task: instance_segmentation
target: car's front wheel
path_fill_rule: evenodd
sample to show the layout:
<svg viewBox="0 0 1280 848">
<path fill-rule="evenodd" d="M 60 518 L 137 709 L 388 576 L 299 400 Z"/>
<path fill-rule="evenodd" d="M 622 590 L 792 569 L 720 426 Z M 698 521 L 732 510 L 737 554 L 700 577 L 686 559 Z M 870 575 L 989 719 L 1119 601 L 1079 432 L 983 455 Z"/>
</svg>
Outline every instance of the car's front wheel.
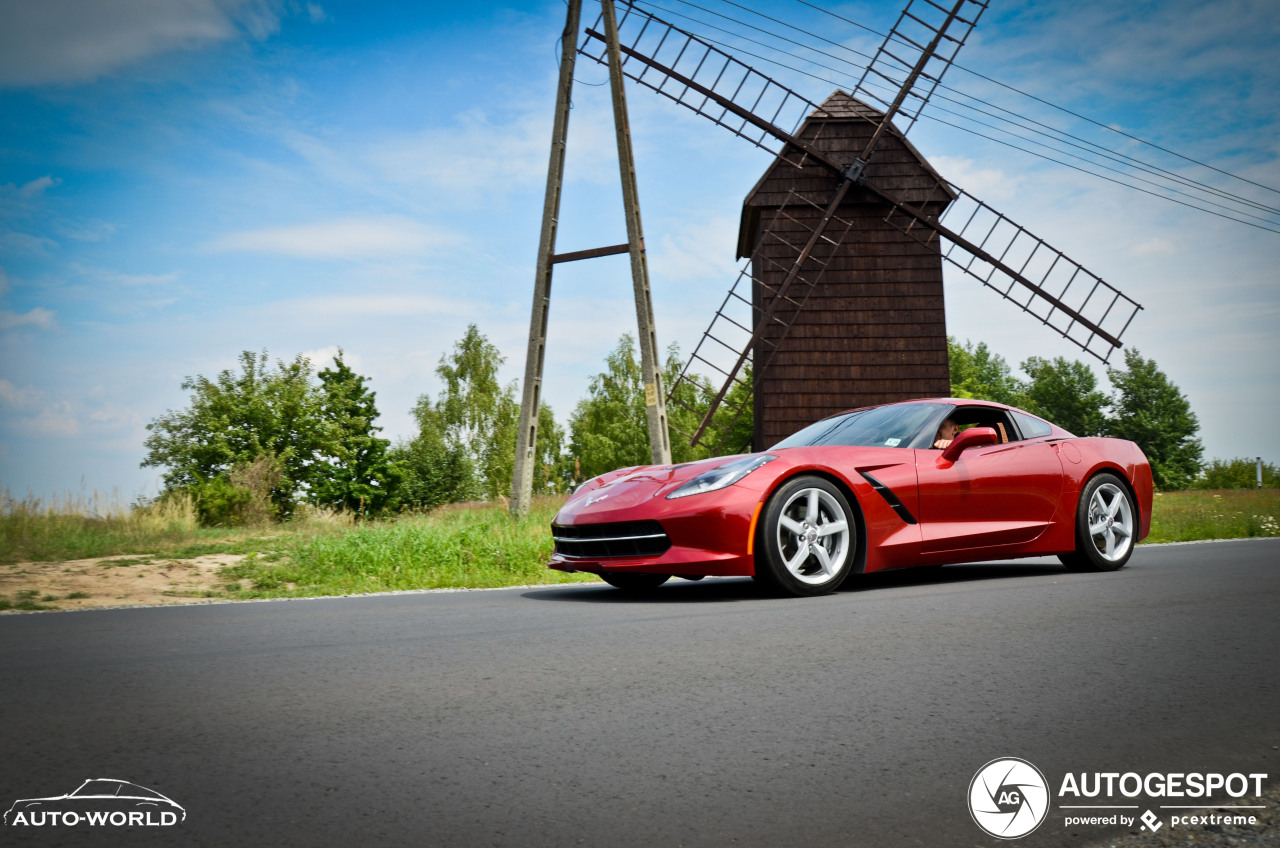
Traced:
<svg viewBox="0 0 1280 848">
<path fill-rule="evenodd" d="M 643 593 L 653 591 L 670 579 L 670 575 L 652 574 L 618 573 L 603 573 L 599 576 L 611 586 L 632 593 Z"/>
<path fill-rule="evenodd" d="M 803 476 L 787 482 L 771 497 L 764 510 L 756 548 L 756 579 L 771 588 L 794 595 L 807 596 L 819 595 L 835 590 L 853 570 L 855 556 L 856 524 L 852 510 L 844 495 L 831 483 L 819 477 Z"/>
<path fill-rule="evenodd" d="M 1137 511 L 1128 490 L 1119 478 L 1109 472 L 1092 477 L 1081 494 L 1076 517 L 1076 552 L 1060 556 L 1060 560 L 1072 571 L 1114 571 L 1124 567 L 1132 553 L 1137 533 Z"/>
</svg>

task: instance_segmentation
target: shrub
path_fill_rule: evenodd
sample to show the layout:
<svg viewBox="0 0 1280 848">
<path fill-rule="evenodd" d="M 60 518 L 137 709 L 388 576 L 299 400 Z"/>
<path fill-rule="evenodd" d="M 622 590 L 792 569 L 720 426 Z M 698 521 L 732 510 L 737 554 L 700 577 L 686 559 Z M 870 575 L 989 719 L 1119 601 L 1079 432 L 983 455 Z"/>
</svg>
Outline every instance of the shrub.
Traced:
<svg viewBox="0 0 1280 848">
<path fill-rule="evenodd" d="M 1249 458 L 1234 458 L 1229 460 L 1213 459 L 1204 466 L 1201 476 L 1192 484 L 1195 489 L 1248 489 L 1257 488 L 1257 460 Z M 1280 488 L 1280 469 L 1274 464 L 1262 463 L 1262 484 L 1264 488 Z"/>
</svg>

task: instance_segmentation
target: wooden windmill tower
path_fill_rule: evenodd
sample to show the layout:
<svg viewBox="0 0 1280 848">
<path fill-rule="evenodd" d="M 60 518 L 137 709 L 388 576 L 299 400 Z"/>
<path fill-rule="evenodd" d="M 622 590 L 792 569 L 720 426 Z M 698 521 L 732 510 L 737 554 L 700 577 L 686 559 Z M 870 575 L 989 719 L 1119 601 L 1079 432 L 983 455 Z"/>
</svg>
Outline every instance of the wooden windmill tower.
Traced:
<svg viewBox="0 0 1280 848">
<path fill-rule="evenodd" d="M 735 382 L 754 394 L 757 450 L 824 415 L 854 406 L 949 392 L 941 266 L 945 259 L 1092 355 L 1106 361 L 1141 306 L 1015 222 L 938 175 L 905 138 L 984 10 L 987 0 L 911 0 L 851 94 L 837 92 L 819 106 L 710 44 L 631 5 L 618 23 L 622 73 L 778 157 L 744 203 L 738 253 L 749 258 L 670 392 L 687 382 L 711 403 L 690 441 L 738 450 L 722 441 L 742 407 L 714 421 Z M 600 63 L 608 62 L 607 38 L 590 27 L 578 52 Z M 754 369 L 750 383 L 742 377 L 748 361 Z M 718 376 L 713 383 L 700 375 L 708 369 Z"/>
<path fill-rule="evenodd" d="M 757 346 L 775 351 L 768 367 L 754 374 L 754 449 L 763 450 L 813 421 L 846 409 L 950 393 L 942 261 L 938 252 L 885 220 L 886 205 L 871 193 L 853 188 L 841 204 L 835 225 L 844 231 L 838 245 L 823 253 L 823 277 L 790 324 L 765 323 Z M 753 263 L 752 276 L 762 282 L 753 289 L 753 312 L 763 315 L 793 256 L 788 246 L 817 225 L 821 210 L 791 203 L 788 216 L 778 217 L 794 189 L 807 184 L 820 194 L 830 181 L 827 171 L 813 164 L 796 167 L 783 157 L 774 161 L 744 201 L 738 247 L 739 258 L 760 254 L 762 261 Z M 955 195 L 935 192 L 942 179 L 909 142 L 891 127 L 878 143 L 875 160 L 866 166 L 866 178 L 892 189 L 902 201 L 923 205 L 931 216 L 941 215 Z M 796 136 L 813 139 L 828 155 L 851 161 L 865 148 L 882 113 L 838 90 L 805 120 Z M 764 243 L 766 222 L 774 222 L 768 242 Z"/>
</svg>

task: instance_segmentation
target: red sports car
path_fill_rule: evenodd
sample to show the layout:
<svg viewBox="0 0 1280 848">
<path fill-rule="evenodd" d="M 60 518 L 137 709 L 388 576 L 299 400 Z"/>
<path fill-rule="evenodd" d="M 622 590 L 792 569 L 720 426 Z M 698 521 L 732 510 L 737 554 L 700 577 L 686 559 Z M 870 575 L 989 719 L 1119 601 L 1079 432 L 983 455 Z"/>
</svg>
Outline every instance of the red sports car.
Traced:
<svg viewBox="0 0 1280 848">
<path fill-rule="evenodd" d="M 1148 460 L 1134 442 L 1107 438 L 1079 438 L 1041 418 L 1001 404 L 963 399 L 928 399 L 853 410 L 816 422 L 762 453 L 712 459 L 684 464 L 620 469 L 585 482 L 553 519 L 554 569 L 595 573 L 617 588 L 641 591 L 656 588 L 671 577 L 750 576 L 785 594 L 815 595 L 833 591 L 851 574 L 898 568 L 1056 554 L 1069 569 L 1107 571 L 1123 568 L 1137 542 L 1149 535 L 1153 486 Z"/>
</svg>

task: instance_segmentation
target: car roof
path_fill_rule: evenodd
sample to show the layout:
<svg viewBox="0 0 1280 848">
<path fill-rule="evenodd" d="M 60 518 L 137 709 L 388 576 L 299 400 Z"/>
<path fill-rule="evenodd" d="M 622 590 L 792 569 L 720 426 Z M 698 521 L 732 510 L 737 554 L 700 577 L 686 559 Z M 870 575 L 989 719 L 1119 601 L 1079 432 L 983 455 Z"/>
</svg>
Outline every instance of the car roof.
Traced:
<svg viewBox="0 0 1280 848">
<path fill-rule="evenodd" d="M 919 398 L 847 409 L 835 414 L 839 414 L 894 405 L 917 404 L 924 403 L 942 405 L 953 405 L 984 406 L 1007 410 L 1022 411 L 1015 407 L 993 401 L 971 398 L 949 398 L 933 397 L 931 398 Z"/>
</svg>

